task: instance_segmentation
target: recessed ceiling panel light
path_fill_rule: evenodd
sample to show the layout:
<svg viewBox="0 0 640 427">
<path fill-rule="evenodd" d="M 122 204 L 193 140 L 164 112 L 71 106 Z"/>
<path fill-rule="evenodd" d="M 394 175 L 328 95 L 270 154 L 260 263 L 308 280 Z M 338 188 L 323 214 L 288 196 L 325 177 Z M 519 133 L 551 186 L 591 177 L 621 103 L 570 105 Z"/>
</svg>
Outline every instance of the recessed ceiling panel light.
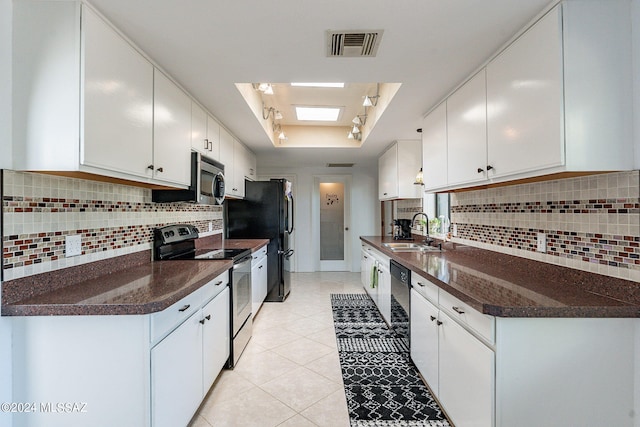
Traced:
<svg viewBox="0 0 640 427">
<path fill-rule="evenodd" d="M 314 83 L 302 82 L 298 82 L 296 83 L 291 83 L 291 86 L 308 87 L 317 87 L 336 88 L 343 88 L 345 85 L 345 83 Z"/>
<path fill-rule="evenodd" d="M 335 107 L 295 107 L 296 111 L 297 119 L 303 121 L 337 121 L 340 113 L 341 108 Z"/>
</svg>

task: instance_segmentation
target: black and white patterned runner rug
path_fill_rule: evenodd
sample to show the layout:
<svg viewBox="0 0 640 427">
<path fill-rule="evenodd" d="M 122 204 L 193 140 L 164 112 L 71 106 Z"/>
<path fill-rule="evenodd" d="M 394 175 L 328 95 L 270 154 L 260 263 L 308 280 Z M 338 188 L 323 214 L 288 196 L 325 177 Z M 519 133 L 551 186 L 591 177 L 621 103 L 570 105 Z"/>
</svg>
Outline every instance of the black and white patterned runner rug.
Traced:
<svg viewBox="0 0 640 427">
<path fill-rule="evenodd" d="M 352 427 L 385 427 L 389 426 L 416 427 L 420 426 L 441 427 L 450 427 L 449 422 L 423 382 L 410 358 L 407 340 L 398 336 L 391 330 L 387 326 L 373 302 L 367 294 L 332 294 L 331 298 L 336 335 L 346 397 Z"/>
</svg>

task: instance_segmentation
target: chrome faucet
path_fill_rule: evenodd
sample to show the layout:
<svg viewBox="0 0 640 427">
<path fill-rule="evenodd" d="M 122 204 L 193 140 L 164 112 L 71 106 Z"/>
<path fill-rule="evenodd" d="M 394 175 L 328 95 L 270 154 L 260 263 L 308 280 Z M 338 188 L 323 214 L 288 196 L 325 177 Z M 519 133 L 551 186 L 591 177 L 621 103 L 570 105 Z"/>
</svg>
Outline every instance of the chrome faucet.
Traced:
<svg viewBox="0 0 640 427">
<path fill-rule="evenodd" d="M 425 229 L 426 231 L 426 235 L 424 241 L 425 244 L 430 245 L 433 241 L 434 240 L 430 238 L 429 233 L 429 219 L 426 213 L 422 212 L 419 212 L 414 215 L 412 219 L 412 226 L 415 222 L 416 217 L 420 216 L 421 215 L 425 217 L 426 221 Z"/>
</svg>

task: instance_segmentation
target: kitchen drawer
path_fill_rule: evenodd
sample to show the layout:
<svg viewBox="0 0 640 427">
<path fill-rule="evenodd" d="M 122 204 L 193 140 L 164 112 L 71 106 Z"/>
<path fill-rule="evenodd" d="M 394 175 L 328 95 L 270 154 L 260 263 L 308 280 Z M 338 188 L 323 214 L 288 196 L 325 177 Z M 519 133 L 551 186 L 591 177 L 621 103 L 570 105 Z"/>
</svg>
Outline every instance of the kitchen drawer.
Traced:
<svg viewBox="0 0 640 427">
<path fill-rule="evenodd" d="M 211 292 L 209 289 L 213 289 L 213 285 L 209 288 L 206 285 L 193 292 L 164 310 L 151 315 L 151 342 L 156 343 L 182 323 L 186 319 L 197 311 L 201 307 L 207 292 Z"/>
<path fill-rule="evenodd" d="M 229 283 L 229 271 L 227 270 L 203 286 L 202 303 L 207 303 L 224 290 Z"/>
<path fill-rule="evenodd" d="M 495 343 L 495 318 L 491 316 L 482 313 L 473 308 L 447 292 L 441 290 L 439 293 L 439 301 L 440 309 L 444 311 L 453 319 L 462 325 L 472 330 L 490 342 Z"/>
<path fill-rule="evenodd" d="M 252 253 L 252 266 L 257 265 L 261 260 L 263 258 L 267 255 L 267 246 L 264 246 L 257 251 Z"/>
<path fill-rule="evenodd" d="M 413 289 L 421 295 L 432 303 L 437 306 L 439 301 L 438 294 L 439 296 L 439 290 L 438 286 L 423 277 L 412 271 L 411 278 L 411 284 Z"/>
</svg>

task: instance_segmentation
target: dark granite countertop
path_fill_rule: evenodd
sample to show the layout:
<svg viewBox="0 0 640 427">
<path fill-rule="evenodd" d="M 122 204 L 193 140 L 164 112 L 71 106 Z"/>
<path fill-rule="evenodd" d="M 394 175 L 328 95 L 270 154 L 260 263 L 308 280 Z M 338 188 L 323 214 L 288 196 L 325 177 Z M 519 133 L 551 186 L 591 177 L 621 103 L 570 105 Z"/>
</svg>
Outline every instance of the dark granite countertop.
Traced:
<svg viewBox="0 0 640 427">
<path fill-rule="evenodd" d="M 424 276 L 442 289 L 485 314 L 504 317 L 640 317 L 640 283 L 564 267 L 450 242 L 444 243 L 444 252 L 392 252 L 381 244 L 394 241 L 391 237 L 363 236 L 361 240 L 413 271 Z"/>
<path fill-rule="evenodd" d="M 3 283 L 2 295 L 3 301 L 1 314 L 7 316 L 95 315 L 147 314 L 163 310 L 201 287 L 234 265 L 230 260 L 197 261 L 193 260 L 177 261 L 151 261 L 150 250 L 142 252 L 32 276 Z M 266 239 L 244 239 L 224 240 L 203 238 L 200 247 L 223 248 L 246 248 L 256 251 L 268 243 Z"/>
</svg>

